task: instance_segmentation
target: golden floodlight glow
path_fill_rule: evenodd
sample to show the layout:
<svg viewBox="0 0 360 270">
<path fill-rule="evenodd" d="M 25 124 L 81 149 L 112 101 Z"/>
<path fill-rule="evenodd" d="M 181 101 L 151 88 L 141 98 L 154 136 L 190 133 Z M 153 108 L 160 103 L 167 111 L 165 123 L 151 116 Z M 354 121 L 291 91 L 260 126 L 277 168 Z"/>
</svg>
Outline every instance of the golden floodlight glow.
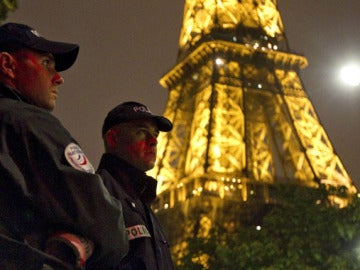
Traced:
<svg viewBox="0 0 360 270">
<path fill-rule="evenodd" d="M 276 0 L 186 0 L 176 65 L 160 79 L 160 84 L 168 90 L 169 97 L 163 115 L 174 123 L 171 132 L 159 134 L 158 159 L 153 171 L 158 183 L 157 212 L 169 231 L 169 242 L 173 243 L 172 253 L 176 257 L 186 250 L 186 239 L 195 236 L 206 237 L 210 229 L 217 223 L 227 230 L 234 231 L 264 214 L 265 204 L 280 203 L 273 185 L 281 184 L 298 185 L 316 189 L 320 183 L 328 187 L 346 188 L 349 194 L 358 192 L 333 147 L 298 74 L 308 65 L 306 57 L 291 52 L 283 28 Z M 206 270 L 209 257 L 193 254 L 192 258 Z M 329 200 L 340 207 L 346 205 L 348 198 L 334 195 Z M 261 224 L 254 224 L 256 230 L 262 230 Z M 360 83 L 353 80 L 352 84 Z"/>
</svg>

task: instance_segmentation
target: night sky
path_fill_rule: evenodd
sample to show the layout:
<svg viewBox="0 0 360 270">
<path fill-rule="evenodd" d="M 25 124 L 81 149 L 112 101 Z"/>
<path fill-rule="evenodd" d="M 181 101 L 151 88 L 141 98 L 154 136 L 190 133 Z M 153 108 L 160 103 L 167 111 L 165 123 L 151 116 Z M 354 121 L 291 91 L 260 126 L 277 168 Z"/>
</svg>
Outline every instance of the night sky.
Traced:
<svg viewBox="0 0 360 270">
<path fill-rule="evenodd" d="M 60 89 L 60 96 L 54 113 L 78 141 L 96 168 L 103 150 L 101 135 L 102 122 L 109 110 L 121 102 L 132 100 L 141 102 L 149 106 L 153 113 L 162 114 L 168 97 L 167 90 L 159 85 L 158 80 L 175 65 L 183 13 L 184 1 L 176 0 L 43 0 L 18 0 L 19 8 L 8 16 L 6 22 L 11 21 L 27 24 L 37 29 L 39 33 L 49 39 L 72 42 L 80 44 L 80 53 L 77 61 L 71 69 L 63 73 L 66 82 Z M 310 65 L 300 73 L 303 84 L 331 141 L 352 179 L 360 186 L 360 145 L 359 141 L 360 129 L 360 87 L 350 88 L 341 83 L 338 77 L 339 68 L 348 61 L 356 61 L 360 64 L 360 0 L 279 0 L 278 3 L 291 51 L 306 56 Z"/>
</svg>

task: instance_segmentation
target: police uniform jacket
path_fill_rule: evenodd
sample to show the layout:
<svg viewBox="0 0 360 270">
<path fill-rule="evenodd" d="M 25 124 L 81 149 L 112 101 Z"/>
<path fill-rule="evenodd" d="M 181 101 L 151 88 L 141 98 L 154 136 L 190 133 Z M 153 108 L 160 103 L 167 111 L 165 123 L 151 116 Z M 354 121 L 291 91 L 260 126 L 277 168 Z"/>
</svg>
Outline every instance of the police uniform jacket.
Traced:
<svg viewBox="0 0 360 270">
<path fill-rule="evenodd" d="M 157 181 L 124 161 L 110 154 L 105 153 L 102 157 L 99 166 L 98 172 L 103 178 L 105 185 L 113 196 L 121 201 L 122 205 L 125 224 L 129 240 L 129 251 L 119 266 L 113 269 L 169 270 L 173 269 L 173 266 L 168 243 L 161 226 L 150 207 L 156 196 L 156 191 Z"/>
<path fill-rule="evenodd" d="M 107 191 L 100 177 L 91 171 L 92 167 L 76 142 L 69 133 L 55 117 L 46 110 L 30 104 L 13 89 L 0 84 L 0 263 L 6 259 L 23 261 L 26 266 L 22 269 L 37 269 L 26 262 L 41 264 L 42 254 L 35 259 L 37 250 L 41 248 L 48 235 L 55 230 L 64 230 L 79 234 L 93 241 L 95 245 L 94 261 L 102 264 L 106 270 L 106 262 L 115 263 L 126 253 L 127 237 L 125 233 L 120 204 Z M 66 149 L 73 149 L 75 153 L 68 152 L 74 162 L 67 160 L 65 156 Z M 38 249 L 31 249 L 27 243 L 31 244 Z M 81 158 L 81 163 L 75 158 Z"/>
</svg>

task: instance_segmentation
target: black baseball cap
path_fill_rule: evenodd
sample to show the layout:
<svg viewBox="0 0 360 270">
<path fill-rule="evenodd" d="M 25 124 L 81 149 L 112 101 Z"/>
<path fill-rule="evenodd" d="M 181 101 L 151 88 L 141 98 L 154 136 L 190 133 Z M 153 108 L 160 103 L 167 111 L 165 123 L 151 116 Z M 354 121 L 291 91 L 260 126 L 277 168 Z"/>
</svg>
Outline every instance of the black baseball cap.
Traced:
<svg viewBox="0 0 360 270">
<path fill-rule="evenodd" d="M 121 104 L 112 109 L 107 115 L 104 121 L 102 131 L 103 136 L 109 129 L 116 125 L 120 123 L 126 122 L 130 122 L 131 120 L 144 119 L 154 119 L 157 124 L 159 131 L 167 132 L 171 130 L 173 126 L 170 120 L 162 116 L 153 115 L 148 108 L 144 105 L 137 102 L 129 101 Z"/>
<path fill-rule="evenodd" d="M 48 40 L 41 36 L 40 36 L 38 32 L 32 28 L 26 25 L 17 23 L 7 23 L 0 26 L 0 51 L 4 51 L 11 52 L 18 49 L 25 48 L 31 49 L 43 52 L 50 53 L 54 56 L 55 62 L 55 67 L 58 72 L 63 71 L 71 67 L 75 61 L 77 57 L 79 50 L 79 45 L 75 44 L 53 41 Z"/>
</svg>

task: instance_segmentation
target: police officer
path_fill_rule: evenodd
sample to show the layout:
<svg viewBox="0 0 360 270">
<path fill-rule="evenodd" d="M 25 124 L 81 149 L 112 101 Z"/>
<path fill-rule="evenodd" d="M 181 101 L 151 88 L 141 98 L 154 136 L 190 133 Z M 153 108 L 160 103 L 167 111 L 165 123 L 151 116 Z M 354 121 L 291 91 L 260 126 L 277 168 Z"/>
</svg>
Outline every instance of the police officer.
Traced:
<svg viewBox="0 0 360 270">
<path fill-rule="evenodd" d="M 51 41 L 39 35 L 37 31 L 26 25 L 15 23 L 8 23 L 0 26 L 0 269 L 71 269 L 84 266 L 86 259 L 91 255 L 93 265 L 102 265 L 103 269 L 118 262 L 126 252 L 128 244 L 123 222 L 121 206 L 107 191 L 100 177 L 94 173 L 94 169 L 76 141 L 57 119 L 50 112 L 54 109 L 59 87 L 64 80 L 58 73 L 71 67 L 77 58 L 79 46 L 75 44 Z M 68 264 L 41 251 L 47 251 L 66 260 L 75 259 L 75 265 Z"/>
<path fill-rule="evenodd" d="M 173 266 L 169 250 L 169 245 L 159 223 L 150 207 L 156 196 L 157 181 L 144 173 L 154 167 L 157 153 L 157 137 L 160 131 L 169 132 L 172 128 L 172 124 L 168 119 L 161 116 L 153 115 L 145 105 L 135 102 L 126 102 L 119 105 L 109 112 L 104 120 L 102 132 L 105 148 L 105 152 L 102 157 L 99 165 L 98 172 L 102 177 L 106 186 L 112 195 L 120 200 L 123 207 L 125 223 L 129 241 L 129 251 L 125 257 L 115 269 L 125 269 L 172 270 Z"/>
</svg>

